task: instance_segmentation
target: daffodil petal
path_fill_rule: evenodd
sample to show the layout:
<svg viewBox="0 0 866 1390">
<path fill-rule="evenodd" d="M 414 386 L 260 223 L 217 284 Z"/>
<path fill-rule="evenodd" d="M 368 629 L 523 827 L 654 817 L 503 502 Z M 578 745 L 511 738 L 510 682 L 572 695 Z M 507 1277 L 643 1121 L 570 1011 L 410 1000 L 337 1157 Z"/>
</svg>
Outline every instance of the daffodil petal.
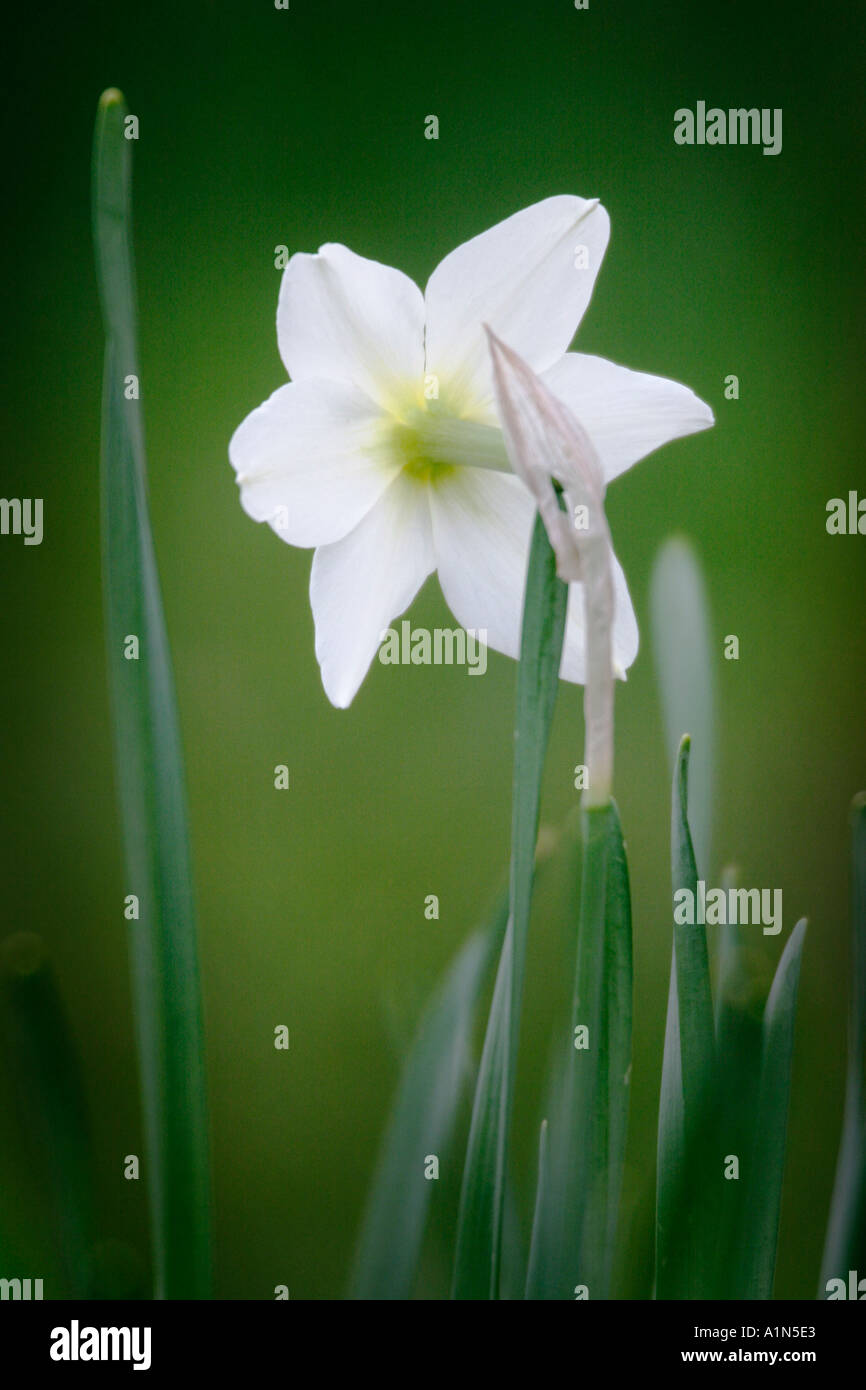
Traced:
<svg viewBox="0 0 866 1390">
<path fill-rule="evenodd" d="M 519 658 L 523 598 L 535 504 L 524 484 L 516 476 L 469 468 L 461 470 L 430 493 L 434 548 L 441 589 L 449 608 L 463 627 L 486 631 L 486 645 L 512 658 Z M 613 659 L 617 675 L 623 676 L 638 652 L 638 634 L 636 621 L 623 572 L 614 555 L 612 560 L 614 591 Z M 585 676 L 582 586 L 571 583 L 564 648 L 560 674 L 566 680 L 583 684 Z"/>
<path fill-rule="evenodd" d="M 611 554 L 611 572 L 614 594 L 614 614 L 612 634 L 612 662 L 615 676 L 624 680 L 637 655 L 639 647 L 639 635 L 637 622 L 626 579 L 616 555 Z M 585 678 L 585 659 L 583 630 L 583 602 L 581 586 L 571 584 L 565 645 L 560 673 L 563 679 L 583 683 Z"/>
<path fill-rule="evenodd" d="M 430 277 L 426 290 L 426 373 L 439 377 L 442 392 L 464 410 L 489 402 L 493 391 L 488 349 L 482 326 L 485 322 L 539 373 L 554 363 L 565 353 L 587 306 L 609 237 L 609 217 L 598 201 L 558 195 L 528 207 L 458 247 L 443 260 Z"/>
<path fill-rule="evenodd" d="M 316 546 L 336 542 L 352 530 L 373 507 L 400 469 L 387 445 L 381 409 L 355 387 L 336 382 L 316 380 L 283 385 L 241 423 L 230 441 L 229 456 L 237 474 L 243 508 L 255 520 L 268 522 L 280 537 L 293 546 Z"/>
<path fill-rule="evenodd" d="M 316 630 L 316 651 L 326 692 L 333 705 L 344 709 L 351 703 L 380 644 L 383 632 L 408 606 L 434 566 L 428 494 L 425 487 L 401 473 L 357 528 L 337 543 L 319 548 L 314 555 L 310 584 L 310 596 Z"/>
<path fill-rule="evenodd" d="M 389 410 L 402 400 L 407 380 L 420 385 L 423 380 L 424 344 L 424 304 L 420 289 L 403 272 L 357 255 L 340 244 L 325 244 L 317 254 L 295 253 L 283 273 L 277 312 L 278 343 L 282 359 L 293 381 L 315 378 L 329 378 L 355 384 Z"/>
<path fill-rule="evenodd" d="M 687 387 L 669 379 L 632 370 L 599 357 L 577 353 L 569 353 L 541 374 L 549 389 L 566 404 L 590 436 L 600 459 L 606 483 L 612 480 L 655 449 L 672 440 L 707 428 L 715 422 L 712 410 Z"/>
<path fill-rule="evenodd" d="M 528 490 L 516 476 L 466 467 L 431 491 L 430 502 L 434 547 L 440 585 L 448 607 L 464 627 L 486 630 L 486 645 L 511 657 L 519 656 L 522 594 L 535 508 Z"/>
</svg>

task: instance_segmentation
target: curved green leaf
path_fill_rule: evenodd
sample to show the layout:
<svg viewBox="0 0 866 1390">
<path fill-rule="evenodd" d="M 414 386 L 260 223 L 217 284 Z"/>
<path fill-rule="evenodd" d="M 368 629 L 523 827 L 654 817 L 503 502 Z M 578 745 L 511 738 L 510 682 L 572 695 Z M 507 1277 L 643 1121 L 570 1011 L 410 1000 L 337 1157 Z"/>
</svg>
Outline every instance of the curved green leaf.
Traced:
<svg viewBox="0 0 866 1390">
<path fill-rule="evenodd" d="M 485 928 L 473 934 L 461 949 L 442 982 L 426 1006 L 404 1069 L 394 1108 L 383 1142 L 355 1259 L 351 1296 L 356 1299 L 404 1300 L 410 1297 L 422 1244 L 432 1185 L 423 1177 L 423 1157 L 434 1152 L 441 1161 L 450 1148 L 464 1082 L 469 1070 L 473 1026 L 478 998 L 504 934 L 508 912 L 507 895 L 503 894 Z"/>
<path fill-rule="evenodd" d="M 797 994 L 806 922 L 800 920 L 787 941 L 778 965 L 764 1014 L 761 1077 L 758 1099 L 754 1142 L 747 1182 L 747 1211 L 742 1246 L 742 1298 L 765 1300 L 772 1298 L 784 1167 Z"/>
</svg>

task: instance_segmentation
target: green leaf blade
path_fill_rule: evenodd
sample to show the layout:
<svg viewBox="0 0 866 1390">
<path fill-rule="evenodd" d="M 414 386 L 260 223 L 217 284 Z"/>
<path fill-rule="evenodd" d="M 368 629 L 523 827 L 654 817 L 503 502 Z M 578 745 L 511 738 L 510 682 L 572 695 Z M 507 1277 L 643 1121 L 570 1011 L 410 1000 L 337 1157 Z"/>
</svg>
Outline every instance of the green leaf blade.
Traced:
<svg viewBox="0 0 866 1390">
<path fill-rule="evenodd" d="M 452 1296 L 456 1299 L 494 1300 L 498 1295 L 499 1260 L 493 1246 L 500 1241 L 505 1193 L 505 1118 L 503 1106 L 508 1084 L 508 1039 L 510 1020 L 511 956 L 513 935 L 510 915 L 497 971 L 476 1086 L 461 1190 Z"/>
<path fill-rule="evenodd" d="M 547 1187 L 548 1179 L 548 1122 L 546 1118 L 541 1122 L 539 1138 L 536 1189 L 526 1278 L 525 1299 L 535 1298 L 535 1290 L 540 1284 L 542 1277 L 541 1263 L 544 1257 L 542 1250 L 544 1213 L 548 1203 Z"/>
<path fill-rule="evenodd" d="M 682 1072 L 682 1087 L 686 1116 L 697 1113 L 707 1090 L 712 1084 L 715 1065 L 715 1035 L 706 933 L 704 929 L 675 923 L 674 930 Z M 681 741 L 674 783 L 671 829 L 672 847 L 672 891 L 687 889 L 696 902 L 698 877 L 688 818 L 688 779 L 690 739 L 686 736 Z"/>
<path fill-rule="evenodd" d="M 453 1293 L 458 1300 L 498 1298 L 508 1148 L 538 824 L 541 779 L 556 695 L 569 589 L 556 575 L 555 557 L 541 519 L 537 516 L 531 545 L 526 584 L 518 677 L 508 924 L 502 948 L 476 1088 L 460 1201 Z"/>
<path fill-rule="evenodd" d="M 527 1297 L 544 1299 L 571 1299 L 576 1283 L 586 1286 L 590 1299 L 609 1298 L 625 1152 L 628 1111 L 632 1024 L 632 949 L 630 889 L 624 843 L 617 808 L 613 802 L 582 812 L 583 866 L 577 956 L 570 1031 L 554 1067 L 564 1078 L 551 1126 L 551 1150 L 538 1219 L 538 1234 Z"/>
<path fill-rule="evenodd" d="M 784 1169 L 797 996 L 806 923 L 804 919 L 798 922 L 787 941 L 777 968 L 764 1013 L 761 1075 L 754 1146 L 747 1176 L 747 1214 L 742 1240 L 741 1266 L 743 1270 L 742 1298 L 765 1300 L 772 1298 Z"/>
<path fill-rule="evenodd" d="M 97 270 L 106 336 L 101 483 L 104 601 L 117 782 L 122 819 L 128 894 L 139 897 L 140 919 L 129 923 L 132 985 L 145 1123 L 146 1161 L 158 1298 L 208 1298 L 211 1276 L 209 1155 L 199 976 L 181 748 L 172 672 L 147 506 L 146 468 L 140 400 L 125 389 L 127 378 L 139 376 L 130 205 L 131 143 L 124 138 L 126 108 L 121 93 L 111 90 L 100 100 L 94 141 L 93 212 Z M 124 643 L 130 634 L 138 639 L 139 659 L 125 660 Z"/>
<path fill-rule="evenodd" d="M 743 1254 L 744 1243 L 751 1241 L 748 1231 L 748 1181 L 749 1165 L 761 1121 L 759 1103 L 763 1042 L 763 1018 L 767 995 L 764 956 L 743 924 L 727 922 L 719 927 L 716 1017 L 716 1036 L 718 1061 L 716 1112 L 720 1155 L 735 1155 L 743 1166 L 738 1180 L 725 1180 L 717 1192 L 719 1204 L 719 1298 L 743 1298 L 750 1258 Z M 723 872 L 722 887 L 726 894 L 738 887 L 736 872 L 730 867 Z"/>
<path fill-rule="evenodd" d="M 425 1009 L 411 1050 L 407 1058 L 392 1115 L 383 1142 L 358 1246 L 350 1297 L 363 1300 L 405 1300 L 410 1297 L 421 1248 L 432 1188 L 421 1172 L 425 1154 L 436 1153 L 442 1162 L 451 1144 L 464 1078 L 468 1070 L 473 1024 L 478 998 L 505 930 L 508 910 L 507 896 L 503 894 L 486 927 L 468 939 Z"/>
<path fill-rule="evenodd" d="M 656 1297 L 660 1299 L 712 1297 L 717 1250 L 715 1208 L 711 1198 L 715 1178 L 713 1144 L 716 1057 L 713 1010 L 705 927 L 674 922 L 673 956 L 660 1099 L 657 1162 Z M 673 782 L 671 830 L 672 884 L 674 894 L 686 889 L 697 902 L 697 872 L 688 821 L 688 771 L 690 740 L 686 735 L 681 742 Z"/>
</svg>

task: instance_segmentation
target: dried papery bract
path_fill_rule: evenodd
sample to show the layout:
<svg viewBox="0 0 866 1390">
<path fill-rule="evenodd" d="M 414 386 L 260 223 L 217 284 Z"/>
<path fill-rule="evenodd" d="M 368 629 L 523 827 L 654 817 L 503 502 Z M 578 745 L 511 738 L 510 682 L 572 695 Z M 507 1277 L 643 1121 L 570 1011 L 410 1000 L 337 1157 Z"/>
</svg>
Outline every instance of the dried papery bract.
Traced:
<svg viewBox="0 0 866 1390">
<path fill-rule="evenodd" d="M 512 467 L 534 496 L 554 551 L 561 580 L 582 585 L 585 635 L 585 701 L 587 788 L 584 794 L 585 806 L 601 806 L 610 800 L 613 758 L 613 679 L 612 627 L 614 612 L 611 539 L 604 511 L 604 478 L 593 444 L 579 422 L 517 354 L 486 327 L 501 425 Z M 567 507 L 563 511 L 557 483 Z"/>
</svg>

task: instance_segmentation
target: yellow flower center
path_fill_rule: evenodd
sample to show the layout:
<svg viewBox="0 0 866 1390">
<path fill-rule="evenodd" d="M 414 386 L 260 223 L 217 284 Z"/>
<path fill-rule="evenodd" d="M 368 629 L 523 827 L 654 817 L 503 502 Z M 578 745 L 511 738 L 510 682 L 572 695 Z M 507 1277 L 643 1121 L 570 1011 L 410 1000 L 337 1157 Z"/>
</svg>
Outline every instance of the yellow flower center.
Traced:
<svg viewBox="0 0 866 1390">
<path fill-rule="evenodd" d="M 445 458 L 436 456 L 436 442 L 424 428 L 398 422 L 393 426 L 392 443 L 401 458 L 404 474 L 420 483 L 434 485 L 455 471 L 455 464 Z"/>
<path fill-rule="evenodd" d="M 389 429 L 389 443 L 397 456 L 406 475 L 424 485 L 439 485 L 461 467 L 474 466 L 510 471 L 504 440 L 498 428 L 451 413 L 441 400 L 425 401 L 420 404 L 413 404 L 394 417 Z"/>
</svg>

